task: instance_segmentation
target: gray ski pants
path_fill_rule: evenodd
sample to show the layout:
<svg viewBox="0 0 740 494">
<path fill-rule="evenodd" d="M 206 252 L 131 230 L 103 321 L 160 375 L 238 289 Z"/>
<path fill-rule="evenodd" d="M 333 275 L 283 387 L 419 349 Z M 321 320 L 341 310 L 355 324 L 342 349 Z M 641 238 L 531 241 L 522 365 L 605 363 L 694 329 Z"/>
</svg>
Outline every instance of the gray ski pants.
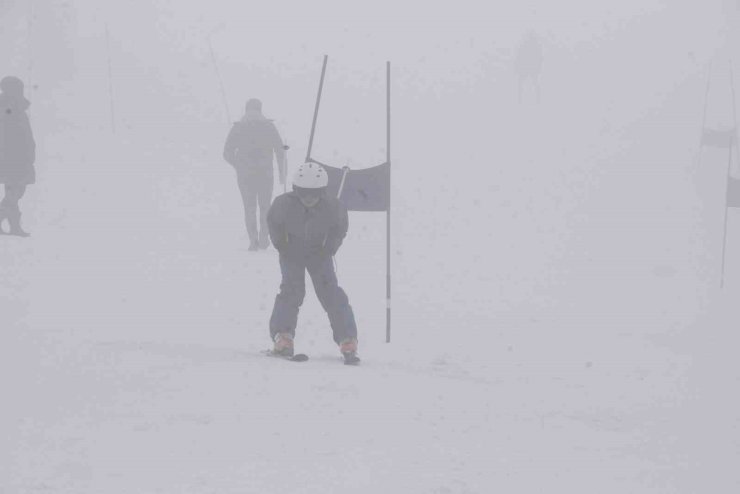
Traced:
<svg viewBox="0 0 740 494">
<path fill-rule="evenodd" d="M 249 238 L 253 242 L 257 242 L 260 235 L 266 239 L 268 234 L 267 221 L 267 214 L 271 204 L 274 184 L 273 172 L 269 168 L 265 170 L 260 169 L 254 170 L 239 170 L 237 174 L 238 184 L 241 195 L 244 208 L 245 222 Z M 259 203 L 259 232 L 257 224 L 257 207 Z"/>
<path fill-rule="evenodd" d="M 273 311 L 270 321 L 270 334 L 272 338 L 279 332 L 285 332 L 294 336 L 296 328 L 299 309 L 303 302 L 305 295 L 305 272 L 308 271 L 318 298 L 323 308 L 327 312 L 333 333 L 333 339 L 338 344 L 349 338 L 357 338 L 357 329 L 354 315 L 347 296 L 343 289 L 339 286 L 334 267 L 332 257 L 324 254 L 308 255 L 301 258 L 291 257 L 281 254 L 279 258 L 282 276 L 280 292 L 276 297 Z"/>
<path fill-rule="evenodd" d="M 26 185 L 17 185 L 5 184 L 5 194 L 3 199 L 0 203 L 0 207 L 10 214 L 16 214 L 20 212 L 19 207 L 19 202 L 26 192 Z"/>
</svg>

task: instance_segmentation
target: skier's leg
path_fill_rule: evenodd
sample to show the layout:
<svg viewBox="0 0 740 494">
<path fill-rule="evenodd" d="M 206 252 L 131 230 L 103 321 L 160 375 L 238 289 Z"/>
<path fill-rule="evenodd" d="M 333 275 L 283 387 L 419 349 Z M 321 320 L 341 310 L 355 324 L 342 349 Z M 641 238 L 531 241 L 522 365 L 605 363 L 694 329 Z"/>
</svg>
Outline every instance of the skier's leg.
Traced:
<svg viewBox="0 0 740 494">
<path fill-rule="evenodd" d="M 20 220 L 21 218 L 21 212 L 19 206 L 19 201 L 25 194 L 27 186 L 24 184 L 17 184 L 7 185 L 6 183 L 6 194 L 3 201 L 4 205 L 3 207 L 10 226 L 10 235 L 27 236 L 29 234 L 22 229 Z"/>
<path fill-rule="evenodd" d="M 348 339 L 357 338 L 357 327 L 352 308 L 345 292 L 338 284 L 332 258 L 328 256 L 321 256 L 312 259 L 307 266 L 317 296 L 322 306 L 328 315 L 333 333 L 333 338 L 337 345 Z"/>
<path fill-rule="evenodd" d="M 5 193 L 3 198 L 0 202 L 0 207 L 4 211 L 9 211 L 15 209 L 18 205 L 18 200 L 20 199 L 18 196 L 17 185 L 9 184 L 5 184 L 4 189 L 5 189 Z"/>
<path fill-rule="evenodd" d="M 274 183 L 274 177 L 271 171 L 262 177 L 258 195 L 260 223 L 259 238 L 260 247 L 264 249 L 268 248 L 270 244 L 269 235 L 269 231 L 267 223 L 267 214 L 271 205 Z"/>
<path fill-rule="evenodd" d="M 9 194 L 10 194 L 9 190 L 10 186 L 6 184 L 4 187 L 5 191 L 2 201 L 0 201 L 0 232 L 4 232 L 3 226 L 3 222 L 8 218 L 10 211 L 8 207 L 10 203 L 10 198 Z"/>
<path fill-rule="evenodd" d="M 0 201 L 0 212 L 5 211 L 6 207 L 10 200 L 9 193 L 9 188 L 12 187 L 6 184 L 4 186 L 4 195 L 2 201 Z"/>
<path fill-rule="evenodd" d="M 305 295 L 305 267 L 302 260 L 291 259 L 281 254 L 279 258 L 282 277 L 279 293 L 276 297 L 270 323 L 270 335 L 273 340 L 277 333 L 288 333 L 294 337 L 299 309 L 303 302 Z"/>
<path fill-rule="evenodd" d="M 242 199 L 244 210 L 246 228 L 250 241 L 250 249 L 256 248 L 258 241 L 258 235 L 256 217 L 257 198 L 256 191 L 256 186 L 254 177 L 250 176 L 245 172 L 239 171 L 237 175 L 238 179 L 238 184 Z"/>
<path fill-rule="evenodd" d="M 13 199 L 15 203 L 15 208 L 20 211 L 19 204 L 20 200 L 24 197 L 25 193 L 27 190 L 27 186 L 23 184 L 12 185 L 13 195 Z"/>
</svg>

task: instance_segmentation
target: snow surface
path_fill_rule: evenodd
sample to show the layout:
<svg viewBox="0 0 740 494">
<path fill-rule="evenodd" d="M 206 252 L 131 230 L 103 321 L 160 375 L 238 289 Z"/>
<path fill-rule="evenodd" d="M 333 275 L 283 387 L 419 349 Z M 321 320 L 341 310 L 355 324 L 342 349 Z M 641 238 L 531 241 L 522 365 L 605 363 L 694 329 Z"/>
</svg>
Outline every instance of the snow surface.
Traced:
<svg viewBox="0 0 740 494">
<path fill-rule="evenodd" d="M 381 4 L 378 11 L 322 1 L 315 12 L 304 5 L 283 16 L 279 5 L 262 7 L 257 28 L 235 2 L 214 2 L 208 14 L 189 2 L 158 2 L 126 7 L 80 0 L 37 6 L 36 23 L 67 37 L 69 51 L 41 37 L 32 50 L 36 55 L 32 116 L 39 146 L 38 179 L 22 203 L 31 239 L 0 237 L 0 384 L 0 493 L 489 493 L 740 493 L 740 420 L 737 299 L 740 294 L 740 214 L 730 211 L 726 287 L 718 289 L 727 152 L 698 148 L 708 62 L 715 77 L 707 123 L 721 127 L 731 118 L 721 84 L 729 74 L 727 41 L 737 14 L 730 2 L 584 2 L 523 3 L 518 7 L 408 9 Z M 248 253 L 234 175 L 219 156 L 228 128 L 204 38 L 219 23 L 212 35 L 234 120 L 246 98 L 258 95 L 290 143 L 293 168 L 304 154 L 322 54 L 329 52 L 330 64 L 316 150 L 319 159 L 365 167 L 383 160 L 383 62 L 394 61 L 393 343 L 385 344 L 384 215 L 352 212 L 349 236 L 337 259 L 339 276 L 357 313 L 363 365 L 343 367 L 311 287 L 300 315 L 297 346 L 312 359 L 301 364 L 265 358 L 267 323 L 280 278 L 275 252 Z M 520 36 L 531 26 L 545 34 L 543 102 L 518 104 L 510 63 Z M 24 2 L 3 2 L 0 11 L 9 22 L 1 52 L 21 74 L 26 68 Z M 111 133 L 103 23 L 111 31 L 117 130 Z M 319 14 L 331 6 L 334 18 Z"/>
</svg>

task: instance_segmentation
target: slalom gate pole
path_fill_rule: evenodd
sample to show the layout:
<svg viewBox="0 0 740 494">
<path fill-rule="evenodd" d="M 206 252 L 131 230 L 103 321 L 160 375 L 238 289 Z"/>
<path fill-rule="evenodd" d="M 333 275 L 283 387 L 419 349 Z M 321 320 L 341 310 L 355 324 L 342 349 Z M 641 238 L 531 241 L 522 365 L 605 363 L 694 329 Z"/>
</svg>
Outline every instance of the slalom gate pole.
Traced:
<svg viewBox="0 0 740 494">
<path fill-rule="evenodd" d="M 227 117 L 227 125 L 232 125 L 232 120 L 229 109 L 228 100 L 223 81 L 215 55 L 211 40 L 211 35 L 209 34 L 207 38 L 209 49 L 210 54 L 215 73 L 218 80 L 226 117 Z"/>
<path fill-rule="evenodd" d="M 287 193 L 288 167 L 288 151 L 290 148 L 286 141 L 283 147 L 284 152 L 283 173 L 283 185 L 284 193 Z"/>
<path fill-rule="evenodd" d="M 736 102 L 734 82 L 734 73 L 732 61 L 730 61 L 730 80 L 732 99 L 734 133 L 733 140 L 730 144 L 727 171 L 727 182 L 725 202 L 725 213 L 723 239 L 721 274 L 721 279 L 720 288 L 724 288 L 726 258 L 726 251 L 729 209 L 729 187 L 731 179 L 732 163 L 733 159 L 733 147 L 738 144 L 737 130 L 737 117 Z"/>
<path fill-rule="evenodd" d="M 34 97 L 33 93 L 34 89 L 34 57 L 33 46 L 34 24 L 35 9 L 34 8 L 34 0 L 29 0 L 29 5 L 27 29 L 28 71 L 28 80 L 27 84 L 28 88 L 27 96 L 29 101 L 33 101 Z M 28 113 L 30 116 L 33 106 L 29 109 Z"/>
<path fill-rule="evenodd" d="M 725 202 L 725 208 L 724 227 L 722 256 L 720 289 L 724 287 L 726 256 L 727 232 L 729 208 L 728 206 L 729 194 L 729 186 L 731 177 L 730 172 L 731 174 L 732 156 L 733 147 L 732 144 L 729 148 L 729 154 L 727 174 L 727 182 Z"/>
<path fill-rule="evenodd" d="M 310 134 L 306 158 L 306 162 L 310 161 L 311 155 L 314 138 L 318 115 L 322 93 L 328 59 L 328 55 L 324 55 L 323 63 L 322 68 L 317 96 Z"/>
<path fill-rule="evenodd" d="M 706 121 L 708 106 L 708 101 L 710 89 L 712 75 L 712 71 L 713 65 L 710 61 L 707 77 L 707 82 L 705 91 L 705 95 L 703 111 L 702 123 L 700 143 L 700 154 L 703 147 L 703 140 L 704 134 L 706 127 Z"/>
<path fill-rule="evenodd" d="M 391 281 L 391 183 L 391 85 L 391 64 L 389 60 L 386 64 L 387 104 L 387 133 L 386 159 L 389 167 L 388 186 L 387 225 L 386 240 L 387 238 L 386 253 L 387 260 L 386 265 L 387 274 L 386 281 L 387 296 L 386 299 L 386 343 L 390 343 L 391 339 L 391 290 L 392 286 Z"/>
<path fill-rule="evenodd" d="M 734 69 L 732 60 L 730 60 L 730 83 L 732 99 L 733 120 L 734 132 L 734 141 L 731 146 L 738 144 L 738 124 L 736 102 L 736 98 L 734 78 Z"/>
<path fill-rule="evenodd" d="M 109 100 L 111 124 L 111 130 L 114 135 L 116 132 L 116 124 L 115 111 L 113 87 L 112 66 L 112 59 L 110 47 L 110 37 L 108 25 L 106 23 L 105 28 L 106 47 L 107 55 L 108 75 L 109 89 Z"/>
</svg>

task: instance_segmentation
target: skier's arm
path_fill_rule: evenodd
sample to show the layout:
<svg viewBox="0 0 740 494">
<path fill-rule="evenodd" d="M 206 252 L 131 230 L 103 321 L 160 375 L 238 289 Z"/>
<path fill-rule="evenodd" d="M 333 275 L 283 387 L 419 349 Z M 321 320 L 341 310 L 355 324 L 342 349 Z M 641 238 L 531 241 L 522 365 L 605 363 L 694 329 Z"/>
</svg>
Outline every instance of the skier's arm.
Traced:
<svg viewBox="0 0 740 494">
<path fill-rule="evenodd" d="M 230 131 L 224 146 L 223 156 L 226 161 L 233 166 L 236 166 L 237 162 L 236 163 L 237 151 L 237 125 L 234 125 Z"/>
<path fill-rule="evenodd" d="M 279 176 L 281 184 L 285 183 L 286 173 L 286 159 L 284 145 L 277 129 L 273 123 L 272 128 L 272 143 L 273 151 L 277 160 Z"/>
<path fill-rule="evenodd" d="M 345 237 L 346 237 L 348 230 L 348 213 L 346 208 L 340 204 L 338 214 L 338 218 L 336 224 L 331 228 L 325 244 L 327 250 L 330 255 L 335 255 L 341 246 Z"/>
</svg>

